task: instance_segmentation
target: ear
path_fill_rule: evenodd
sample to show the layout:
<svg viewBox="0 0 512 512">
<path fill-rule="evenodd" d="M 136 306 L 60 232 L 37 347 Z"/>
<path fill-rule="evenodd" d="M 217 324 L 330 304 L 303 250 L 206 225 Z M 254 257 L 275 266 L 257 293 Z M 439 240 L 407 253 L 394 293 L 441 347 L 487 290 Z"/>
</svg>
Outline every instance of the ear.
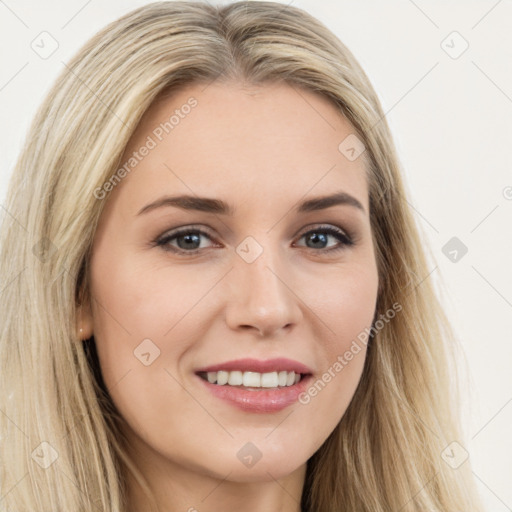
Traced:
<svg viewBox="0 0 512 512">
<path fill-rule="evenodd" d="M 91 303 L 90 296 L 88 292 L 81 290 L 80 299 L 77 305 L 77 317 L 76 334 L 78 339 L 83 340 L 89 339 L 93 334 L 93 321 Z"/>
</svg>

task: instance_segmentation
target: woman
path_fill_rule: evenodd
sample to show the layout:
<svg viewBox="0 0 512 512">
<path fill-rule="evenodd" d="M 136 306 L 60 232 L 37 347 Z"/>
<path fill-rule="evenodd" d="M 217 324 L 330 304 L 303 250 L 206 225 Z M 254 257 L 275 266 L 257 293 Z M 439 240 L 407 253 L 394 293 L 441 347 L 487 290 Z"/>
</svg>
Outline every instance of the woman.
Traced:
<svg viewBox="0 0 512 512">
<path fill-rule="evenodd" d="M 106 27 L 86 44 L 59 77 L 37 115 L 11 181 L 2 234 L 2 331 L 0 347 L 2 390 L 2 510 L 203 511 L 227 510 L 268 511 L 480 511 L 456 415 L 457 399 L 450 388 L 451 332 L 431 285 L 423 249 L 407 203 L 391 135 L 378 99 L 363 71 L 346 47 L 318 21 L 299 9 L 270 2 L 239 2 L 223 7 L 184 2 L 160 2 L 137 9 Z"/>
</svg>

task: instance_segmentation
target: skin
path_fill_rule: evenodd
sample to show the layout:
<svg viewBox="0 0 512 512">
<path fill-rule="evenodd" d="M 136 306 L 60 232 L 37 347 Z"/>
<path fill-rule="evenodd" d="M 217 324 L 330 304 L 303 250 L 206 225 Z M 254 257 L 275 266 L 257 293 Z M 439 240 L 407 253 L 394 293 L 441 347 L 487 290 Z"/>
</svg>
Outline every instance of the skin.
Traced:
<svg viewBox="0 0 512 512">
<path fill-rule="evenodd" d="M 361 350 L 306 406 L 298 402 L 276 413 L 244 412 L 212 395 L 193 372 L 199 367 L 245 357 L 261 359 L 287 357 L 308 365 L 318 380 L 348 348 L 360 332 L 371 326 L 377 298 L 378 276 L 369 217 L 368 186 L 362 157 L 350 162 L 337 147 L 354 129 L 327 100 L 310 92 L 281 83 L 250 87 L 236 83 L 215 82 L 209 85 L 193 84 L 151 105 L 126 148 L 124 161 L 144 144 L 151 132 L 192 97 L 199 102 L 109 195 L 95 235 L 91 260 L 90 301 L 81 311 L 82 338 L 94 334 L 104 380 L 113 400 L 124 419 L 132 457 L 149 482 L 162 511 L 299 511 L 307 461 L 336 427 L 350 403 L 362 373 L 366 349 Z M 137 215 L 141 208 L 166 194 L 182 193 L 222 199 L 237 209 L 233 216 L 163 207 Z M 344 191 L 362 203 L 364 211 L 346 204 L 307 213 L 296 213 L 297 202 L 336 191 Z M 206 231 L 194 245 L 180 237 L 168 242 L 166 247 L 183 248 L 181 256 L 151 242 L 178 227 L 189 226 Z M 148 367 L 134 357 L 134 350 L 149 337 L 161 353 Z M 235 250 L 248 235 L 264 249 L 254 262 L 248 263 Z M 242 464 L 236 454 L 249 440 L 261 451 L 261 459 L 250 468 Z M 132 511 L 144 511 L 147 504 L 139 487 L 129 479 L 130 506 Z M 354 245 L 344 247 L 336 237 L 320 230 L 327 225 L 351 234 Z M 310 231 L 327 237 L 316 242 L 305 234 Z M 338 245 L 342 248 L 335 252 L 325 250 Z"/>
</svg>

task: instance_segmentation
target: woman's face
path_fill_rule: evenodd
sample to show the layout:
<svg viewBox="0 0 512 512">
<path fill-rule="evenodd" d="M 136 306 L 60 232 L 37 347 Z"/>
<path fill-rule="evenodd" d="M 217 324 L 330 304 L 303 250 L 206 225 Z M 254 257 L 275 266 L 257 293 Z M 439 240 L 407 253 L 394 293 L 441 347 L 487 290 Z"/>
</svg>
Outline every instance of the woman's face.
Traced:
<svg viewBox="0 0 512 512">
<path fill-rule="evenodd" d="M 354 145 L 354 129 L 327 100 L 312 93 L 283 84 L 246 88 L 240 85 L 215 82 L 209 86 L 194 84 L 153 105 L 146 113 L 127 147 L 121 166 L 128 165 L 103 190 L 111 190 L 99 223 L 93 246 L 90 281 L 91 308 L 84 318 L 86 334 L 94 334 L 104 381 L 118 410 L 127 422 L 126 431 L 140 465 L 186 471 L 239 482 L 278 479 L 304 469 L 307 459 L 318 449 L 340 421 L 358 385 L 365 359 L 365 347 L 345 357 L 359 334 L 371 326 L 377 299 L 378 277 L 369 219 L 368 191 L 363 158 L 356 158 L 360 148 Z M 321 202 L 313 199 L 336 194 L 346 200 Z M 296 385 L 292 370 L 303 375 Z"/>
</svg>

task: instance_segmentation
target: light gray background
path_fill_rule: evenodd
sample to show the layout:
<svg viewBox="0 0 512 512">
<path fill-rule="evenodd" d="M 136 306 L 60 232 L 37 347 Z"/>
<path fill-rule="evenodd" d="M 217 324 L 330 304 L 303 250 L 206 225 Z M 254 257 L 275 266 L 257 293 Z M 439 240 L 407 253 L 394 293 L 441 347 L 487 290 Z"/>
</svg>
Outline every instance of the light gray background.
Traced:
<svg viewBox="0 0 512 512">
<path fill-rule="evenodd" d="M 510 433 L 512 422 L 512 339 L 508 329 L 512 322 L 512 143 L 512 1 L 430 1 L 394 0 L 386 2 L 346 0 L 298 0 L 280 3 L 302 7 L 327 25 L 349 47 L 368 74 L 382 102 L 396 142 L 417 222 L 434 254 L 430 275 L 441 294 L 441 277 L 444 281 L 443 301 L 462 344 L 469 370 L 465 415 L 466 439 L 463 444 L 469 454 L 478 485 L 489 512 L 512 511 L 512 442 Z M 0 1 L 1 66 L 0 71 L 0 206 L 4 201 L 8 179 L 29 124 L 45 94 L 65 63 L 88 38 L 109 22 L 148 2 L 131 0 Z M 30 47 L 39 44 L 45 30 L 59 43 L 57 51 L 44 60 Z M 453 263 L 441 249 L 454 236 L 468 247 L 468 253 Z M 463 54 L 457 55 L 468 44 Z"/>
</svg>

